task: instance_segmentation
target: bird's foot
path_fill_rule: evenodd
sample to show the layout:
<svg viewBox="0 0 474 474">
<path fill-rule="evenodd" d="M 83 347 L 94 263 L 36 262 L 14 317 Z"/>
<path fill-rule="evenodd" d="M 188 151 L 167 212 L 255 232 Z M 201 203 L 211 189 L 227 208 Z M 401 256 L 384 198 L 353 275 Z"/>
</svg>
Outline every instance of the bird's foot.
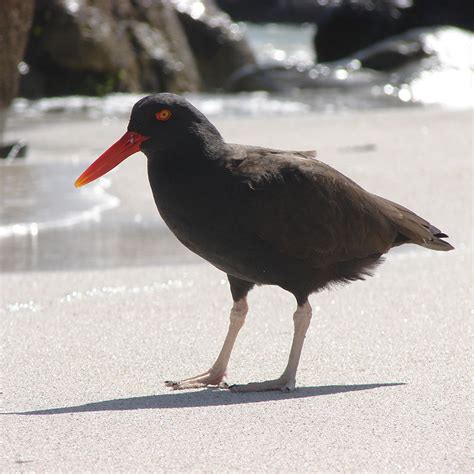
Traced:
<svg viewBox="0 0 474 474">
<path fill-rule="evenodd" d="M 210 386 L 214 386 L 220 388 L 229 388 L 225 380 L 226 375 L 225 372 L 217 372 L 210 369 L 204 373 L 197 376 L 186 379 L 179 381 L 165 381 L 165 385 L 169 387 L 174 390 L 180 390 L 187 389 L 200 388 Z"/>
<path fill-rule="evenodd" d="M 293 392 L 295 389 L 295 379 L 280 378 L 272 380 L 261 382 L 254 382 L 246 384 L 238 385 L 233 385 L 228 388 L 233 392 L 247 392 L 268 391 L 272 391 Z"/>
</svg>

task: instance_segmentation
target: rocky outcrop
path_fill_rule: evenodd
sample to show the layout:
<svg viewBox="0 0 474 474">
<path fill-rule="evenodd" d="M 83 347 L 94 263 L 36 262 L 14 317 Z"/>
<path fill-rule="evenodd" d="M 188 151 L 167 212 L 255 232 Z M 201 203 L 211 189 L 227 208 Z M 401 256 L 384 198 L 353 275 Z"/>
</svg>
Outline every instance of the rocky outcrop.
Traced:
<svg viewBox="0 0 474 474">
<path fill-rule="evenodd" d="M 239 26 L 233 23 L 228 16 L 218 9 L 212 0 L 199 1 L 189 0 L 173 0 L 187 36 L 191 48 L 193 52 L 204 84 L 206 89 L 221 89 L 232 74 L 243 67 L 256 64 L 255 58 L 247 43 Z"/>
<path fill-rule="evenodd" d="M 2 137 L 5 125 L 7 111 L 11 103 L 17 92 L 19 71 L 18 66 L 22 59 L 27 41 L 33 13 L 33 0 L 2 0 L 0 7 L 0 120 L 0 143 L 2 143 Z"/>
<path fill-rule="evenodd" d="M 145 2 L 135 2 L 135 8 L 136 18 L 128 25 L 140 71 L 140 90 L 161 91 L 166 90 L 175 92 L 200 90 L 203 85 L 198 71 L 196 62 L 187 37 L 172 3 L 166 0 L 160 0 L 150 5 Z"/>
<path fill-rule="evenodd" d="M 433 57 L 437 56 L 438 52 L 429 45 L 426 40 L 426 35 L 435 35 L 444 28 L 433 27 L 425 29 L 414 29 L 381 41 L 360 50 L 346 58 L 347 61 L 356 60 L 360 62 L 361 67 L 381 71 L 392 71 L 405 66 L 410 63 L 419 61 L 424 58 Z"/>
<path fill-rule="evenodd" d="M 218 5 L 235 20 L 259 22 L 314 23 L 318 25 L 315 41 L 315 47 L 319 62 L 334 61 L 348 56 L 379 41 L 415 28 L 447 25 L 474 31 L 474 0 L 257 0 L 216 0 Z"/>
<path fill-rule="evenodd" d="M 474 2 L 470 0 L 384 0 L 377 2 L 370 0 L 344 0 L 337 5 L 329 8 L 327 14 L 318 21 L 318 27 L 315 39 L 316 50 L 319 61 L 334 61 L 348 56 L 359 50 L 391 36 L 399 34 L 414 28 L 422 27 L 448 25 L 474 30 Z"/>
<path fill-rule="evenodd" d="M 336 5 L 339 0 L 235 0 L 216 0 L 217 5 L 231 16 L 235 20 L 239 21 L 262 22 L 302 23 L 309 22 L 316 23 L 321 16 L 332 4 Z"/>
<path fill-rule="evenodd" d="M 189 2 L 164 0 L 100 0 L 37 0 L 33 26 L 25 60 L 29 65 L 30 73 L 23 78 L 21 93 L 27 97 L 75 94 L 98 95 L 110 92 L 165 91 L 180 92 L 219 87 L 221 82 L 236 69 L 248 62 L 252 63 L 254 59 L 243 38 L 237 39 L 240 29 L 209 0 L 202 2 Z"/>
</svg>

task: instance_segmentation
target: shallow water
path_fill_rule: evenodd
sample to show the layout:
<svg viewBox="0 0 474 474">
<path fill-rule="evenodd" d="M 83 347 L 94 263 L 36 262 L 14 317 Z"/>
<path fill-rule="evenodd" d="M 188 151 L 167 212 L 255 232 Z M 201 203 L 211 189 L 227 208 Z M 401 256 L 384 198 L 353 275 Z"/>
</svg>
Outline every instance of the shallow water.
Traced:
<svg viewBox="0 0 474 474">
<path fill-rule="evenodd" d="M 77 166 L 63 163 L 47 164 L 35 164 L 13 162 L 2 167 L 2 177 L 0 217 L 0 238 L 27 235 L 33 236 L 44 230 L 56 228 L 68 227 L 91 220 L 98 221 L 102 212 L 112 209 L 119 205 L 119 200 L 106 192 L 110 181 L 105 178 L 89 187 L 88 193 L 78 193 L 71 183 L 78 174 L 81 168 Z"/>
<path fill-rule="evenodd" d="M 108 268 L 119 266 L 165 264 L 198 260 L 175 239 L 158 216 L 152 221 L 141 221 L 139 215 L 133 218 L 121 211 L 119 199 L 108 192 L 109 179 L 101 179 L 85 189 L 77 190 L 72 184 L 84 165 L 64 163 L 2 165 L 0 169 L 2 185 L 0 216 L 0 268 L 3 272 Z"/>
<path fill-rule="evenodd" d="M 140 266 L 174 264 L 187 262 L 196 263 L 199 259 L 180 244 L 170 232 L 161 225 L 148 223 L 143 225 L 120 219 L 112 213 L 104 213 L 100 223 L 83 223 L 70 227 L 56 228 L 34 234 L 16 236 L 1 240 L 0 267 L 3 272 L 102 269 L 126 266 Z"/>
</svg>

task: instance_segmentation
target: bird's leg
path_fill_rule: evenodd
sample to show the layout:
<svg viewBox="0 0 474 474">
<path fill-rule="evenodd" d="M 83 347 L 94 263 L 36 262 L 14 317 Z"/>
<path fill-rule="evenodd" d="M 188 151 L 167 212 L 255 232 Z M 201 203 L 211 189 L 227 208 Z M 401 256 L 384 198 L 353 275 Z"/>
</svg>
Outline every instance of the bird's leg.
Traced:
<svg viewBox="0 0 474 474">
<path fill-rule="evenodd" d="M 248 311 L 248 307 L 246 297 L 242 298 L 234 302 L 233 306 L 230 313 L 230 317 L 229 328 L 224 343 L 216 360 L 210 369 L 202 374 L 177 382 L 167 381 L 165 384 L 175 390 L 205 387 L 209 385 L 213 386 L 226 387 L 225 378 L 228 364 L 233 347 L 238 334 L 245 321 L 245 318 Z"/>
<path fill-rule="evenodd" d="M 244 385 L 234 385 L 229 388 L 235 392 L 248 392 L 259 391 L 278 390 L 286 392 L 290 392 L 295 390 L 296 374 L 306 333 L 310 323 L 312 315 L 312 308 L 307 300 L 304 304 L 299 305 L 293 316 L 294 324 L 294 334 L 288 362 L 283 374 L 277 379 L 260 382 L 249 383 Z"/>
</svg>

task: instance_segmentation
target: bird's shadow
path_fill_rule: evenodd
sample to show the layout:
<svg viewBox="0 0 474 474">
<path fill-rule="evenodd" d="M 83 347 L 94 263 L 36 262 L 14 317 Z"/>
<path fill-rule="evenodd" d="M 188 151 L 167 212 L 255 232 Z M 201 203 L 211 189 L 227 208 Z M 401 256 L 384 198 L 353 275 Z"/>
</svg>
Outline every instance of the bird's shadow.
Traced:
<svg viewBox="0 0 474 474">
<path fill-rule="evenodd" d="M 200 407 L 234 405 L 314 397 L 380 388 L 405 385 L 405 383 L 375 383 L 371 384 L 347 385 L 335 385 L 304 387 L 298 388 L 294 393 L 270 392 L 234 393 L 227 390 L 209 389 L 194 391 L 176 392 L 154 395 L 106 400 L 79 405 L 20 412 L 2 413 L 4 415 L 53 415 L 105 411 L 125 411 L 132 410 L 155 409 L 192 408 Z"/>
</svg>

